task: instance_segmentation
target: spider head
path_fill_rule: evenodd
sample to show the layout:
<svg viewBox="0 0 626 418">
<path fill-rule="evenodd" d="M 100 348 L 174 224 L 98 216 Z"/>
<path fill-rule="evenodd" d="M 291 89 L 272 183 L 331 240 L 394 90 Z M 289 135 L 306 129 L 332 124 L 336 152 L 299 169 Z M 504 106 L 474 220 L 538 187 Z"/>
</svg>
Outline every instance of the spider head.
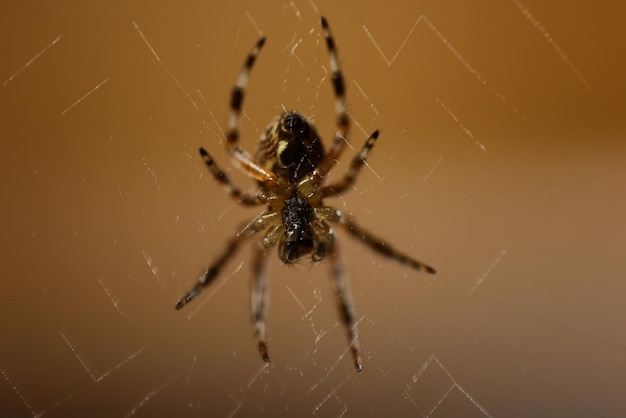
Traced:
<svg viewBox="0 0 626 418">
<path fill-rule="evenodd" d="M 280 167 L 288 170 L 292 178 L 299 180 L 311 172 L 322 160 L 324 156 L 324 151 L 320 138 L 315 130 L 304 116 L 294 110 L 283 114 L 278 122 L 278 126 L 276 130 L 276 152 L 277 162 Z"/>
<path fill-rule="evenodd" d="M 310 253 L 314 247 L 315 235 L 311 226 L 311 222 L 313 215 L 313 209 L 308 201 L 299 193 L 295 193 L 292 197 L 286 199 L 282 212 L 283 223 L 285 228 L 285 232 L 279 247 L 279 255 L 281 260 L 286 264 L 292 264 L 305 255 Z"/>
</svg>

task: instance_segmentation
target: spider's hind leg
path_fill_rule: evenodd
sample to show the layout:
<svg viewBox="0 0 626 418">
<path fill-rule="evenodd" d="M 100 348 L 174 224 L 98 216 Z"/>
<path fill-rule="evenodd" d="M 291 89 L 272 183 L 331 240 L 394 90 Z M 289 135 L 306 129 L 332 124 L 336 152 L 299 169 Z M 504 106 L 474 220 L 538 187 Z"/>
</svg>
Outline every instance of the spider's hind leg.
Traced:
<svg viewBox="0 0 626 418">
<path fill-rule="evenodd" d="M 226 136 L 228 146 L 231 150 L 238 146 L 239 134 L 239 128 L 245 89 L 247 85 L 250 72 L 259 53 L 265 42 L 266 38 L 262 36 L 257 42 L 249 54 L 237 77 L 236 81 L 231 93 L 230 112 L 228 123 L 228 132 Z"/>
<path fill-rule="evenodd" d="M 237 78 L 231 93 L 230 112 L 228 123 L 228 131 L 226 135 L 226 140 L 229 152 L 236 165 L 253 178 L 271 185 L 276 185 L 277 179 L 275 174 L 256 163 L 248 153 L 239 146 L 239 128 L 244 96 L 244 92 L 248 82 L 249 74 L 260 51 L 265 42 L 266 37 L 261 37 L 257 42 L 248 56 Z"/>
<path fill-rule="evenodd" d="M 260 195 L 252 195 L 243 192 L 217 164 L 212 157 L 203 147 L 199 149 L 200 154 L 212 175 L 215 179 L 226 191 L 229 195 L 239 203 L 245 206 L 253 206 L 263 203 L 262 199 Z"/>
<path fill-rule="evenodd" d="M 341 155 L 348 140 L 350 128 L 350 123 L 347 110 L 345 87 L 345 83 L 338 57 L 337 49 L 327 21 L 324 17 L 321 17 L 321 24 L 329 55 L 331 78 L 335 100 L 335 107 L 337 128 L 333 142 L 326 157 L 318 168 L 320 177 L 324 177 L 329 172 Z"/>
<path fill-rule="evenodd" d="M 369 153 L 373 147 L 379 135 L 379 131 L 375 130 L 369 137 L 358 154 L 354 157 L 348 170 L 340 181 L 334 183 L 323 187 L 321 190 L 322 197 L 328 197 L 340 194 L 344 192 L 355 183 L 357 177 L 361 169 L 365 164 Z"/>
</svg>

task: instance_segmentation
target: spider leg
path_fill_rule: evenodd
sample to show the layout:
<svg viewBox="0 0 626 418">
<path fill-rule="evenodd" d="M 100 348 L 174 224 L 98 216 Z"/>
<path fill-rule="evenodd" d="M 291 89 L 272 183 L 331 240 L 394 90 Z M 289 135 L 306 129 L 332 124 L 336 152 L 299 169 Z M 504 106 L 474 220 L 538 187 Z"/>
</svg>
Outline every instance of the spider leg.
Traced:
<svg viewBox="0 0 626 418">
<path fill-rule="evenodd" d="M 266 269 L 266 256 L 268 252 L 261 247 L 256 247 L 253 262 L 253 275 L 251 293 L 251 313 L 252 321 L 255 327 L 255 335 L 257 339 L 259 352 L 262 358 L 266 362 L 270 362 L 266 340 L 266 335 L 265 320 L 268 301 L 266 291 L 267 272 Z"/>
<path fill-rule="evenodd" d="M 243 193 L 240 188 L 235 185 L 230 178 L 216 163 L 212 157 L 203 147 L 199 149 L 200 154 L 212 175 L 219 184 L 222 185 L 229 195 L 239 203 L 246 206 L 252 206 L 260 204 L 264 201 L 260 195 L 252 195 L 247 193 Z"/>
<path fill-rule="evenodd" d="M 358 373 L 363 369 L 360 350 L 360 344 L 357 330 L 356 315 L 353 301 L 348 279 L 344 269 L 343 264 L 339 258 L 337 252 L 333 251 L 328 254 L 330 261 L 329 265 L 331 274 L 333 281 L 335 294 L 342 323 L 346 329 L 355 368 Z"/>
<path fill-rule="evenodd" d="M 261 37 L 257 42 L 248 56 L 237 78 L 231 93 L 230 112 L 228 123 L 228 131 L 226 135 L 227 145 L 231 156 L 238 166 L 251 177 L 257 180 L 262 181 L 271 185 L 277 183 L 277 178 L 275 174 L 254 162 L 250 155 L 238 145 L 239 137 L 239 128 L 245 87 L 247 86 L 249 74 L 260 51 L 265 42 L 266 37 Z"/>
<path fill-rule="evenodd" d="M 317 172 L 320 177 L 325 177 L 338 160 L 348 140 L 350 125 L 347 110 L 345 90 L 345 84 L 338 57 L 336 46 L 326 19 L 322 16 L 321 23 L 329 55 L 330 63 L 331 77 L 335 99 L 335 109 L 337 116 L 337 128 L 333 142 L 331 147 L 323 162 L 318 167 Z"/>
<path fill-rule="evenodd" d="M 179 310 L 193 299 L 218 276 L 221 270 L 237 251 L 240 245 L 259 231 L 267 226 L 276 220 L 276 213 L 267 213 L 259 216 L 247 224 L 233 235 L 228 242 L 226 247 L 216 260 L 212 263 L 203 275 L 201 275 L 196 283 L 175 305 L 176 310 Z"/>
<path fill-rule="evenodd" d="M 341 180 L 333 184 L 326 186 L 321 189 L 321 197 L 327 197 L 337 195 L 346 191 L 349 187 L 353 185 L 362 167 L 366 162 L 367 157 L 374 145 L 379 135 L 379 131 L 375 130 L 369 137 L 361 149 L 358 155 L 355 156 L 351 163 L 350 167 Z"/>
<path fill-rule="evenodd" d="M 403 264 L 405 264 L 419 271 L 423 271 L 430 274 L 436 274 L 436 270 L 432 267 L 413 258 L 399 251 L 387 242 L 366 231 L 355 223 L 353 219 L 347 219 L 342 215 L 340 211 L 336 211 L 338 217 L 337 221 L 354 237 L 359 241 L 370 247 L 373 250 L 383 255 L 393 259 Z"/>
</svg>

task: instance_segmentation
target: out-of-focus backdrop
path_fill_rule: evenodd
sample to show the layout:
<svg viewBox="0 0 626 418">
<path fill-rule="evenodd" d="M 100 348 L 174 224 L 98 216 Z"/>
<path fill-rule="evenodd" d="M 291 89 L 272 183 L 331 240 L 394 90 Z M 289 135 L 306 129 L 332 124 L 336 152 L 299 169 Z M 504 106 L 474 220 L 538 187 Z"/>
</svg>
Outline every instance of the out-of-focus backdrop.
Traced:
<svg viewBox="0 0 626 418">
<path fill-rule="evenodd" d="M 279 2 L 13 2 L 4 6 L 0 19 L 0 231 L 2 276 L 0 283 L 0 416 L 352 417 L 385 416 L 450 417 L 626 416 L 626 228 L 625 7 L 615 2 L 523 1 L 424 1 L 342 2 L 296 0 Z M 328 144 L 335 129 L 327 50 L 319 26 L 320 15 L 327 16 L 340 52 L 353 128 L 352 143 L 333 174 L 336 179 L 372 130 L 381 129 L 381 136 L 352 192 L 327 203 L 354 215 L 362 225 L 439 270 L 436 276 L 421 274 L 374 254 L 339 230 L 338 235 L 353 288 L 364 356 L 364 372 L 354 371 L 324 265 L 283 266 L 272 253 L 268 334 L 272 363 L 266 367 L 258 355 L 249 318 L 250 247 L 246 247 L 228 264 L 215 284 L 181 312 L 173 305 L 224 246 L 236 227 L 259 211 L 240 207 L 230 200 L 207 172 L 196 150 L 203 145 L 244 189 L 255 185 L 229 165 L 224 144 L 230 89 L 249 50 L 262 34 L 269 38 L 250 77 L 242 121 L 242 146 L 252 151 L 262 129 L 283 109 L 296 108 L 310 117 Z"/>
</svg>

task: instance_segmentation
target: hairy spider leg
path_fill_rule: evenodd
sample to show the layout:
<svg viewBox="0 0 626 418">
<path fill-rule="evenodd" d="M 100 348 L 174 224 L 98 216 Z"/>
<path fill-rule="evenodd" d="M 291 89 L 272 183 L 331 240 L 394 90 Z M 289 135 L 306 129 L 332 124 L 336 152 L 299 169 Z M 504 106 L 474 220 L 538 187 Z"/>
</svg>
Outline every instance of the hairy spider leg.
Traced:
<svg viewBox="0 0 626 418">
<path fill-rule="evenodd" d="M 329 185 L 322 188 L 320 192 L 323 198 L 340 194 L 344 192 L 355 183 L 357 177 L 362 167 L 366 162 L 367 157 L 374 145 L 379 135 L 379 131 L 377 130 L 372 133 L 363 146 L 360 151 L 353 159 L 349 168 L 340 181 Z"/>
<path fill-rule="evenodd" d="M 330 260 L 329 267 L 339 312 L 342 323 L 346 330 L 349 341 L 351 353 L 356 371 L 359 372 L 363 369 L 362 363 L 360 345 L 357 328 L 356 315 L 348 278 L 341 260 L 336 250 L 328 254 Z"/>
<path fill-rule="evenodd" d="M 228 242 L 226 247 L 216 260 L 211 264 L 203 275 L 201 275 L 196 283 L 175 305 L 176 310 L 179 310 L 193 299 L 218 276 L 225 264 L 235 255 L 241 244 L 263 229 L 273 225 L 277 221 L 278 213 L 265 213 L 260 215 L 235 233 Z"/>
<path fill-rule="evenodd" d="M 268 302 L 268 297 L 266 292 L 267 286 L 267 257 L 268 251 L 260 247 L 255 247 L 254 251 L 253 266 L 253 276 L 251 284 L 251 318 L 255 328 L 255 335 L 257 339 L 259 352 L 262 358 L 266 362 L 270 362 L 266 340 L 266 313 Z"/>
<path fill-rule="evenodd" d="M 367 245 L 375 251 L 379 253 L 411 267 L 419 271 L 423 271 L 434 275 L 437 271 L 432 267 L 413 258 L 397 250 L 387 242 L 366 231 L 355 223 L 354 219 L 345 217 L 340 211 L 327 206 L 323 208 L 316 210 L 316 214 L 325 220 L 341 224 L 353 237 Z M 372 133 L 359 152 L 353 159 L 350 167 L 344 176 L 339 182 L 323 187 L 320 191 L 322 197 L 334 196 L 343 192 L 354 183 L 362 166 L 366 163 L 367 157 L 374 145 L 379 135 L 379 131 L 377 130 Z"/>
<path fill-rule="evenodd" d="M 324 160 L 319 166 L 316 171 L 318 176 L 321 178 L 325 177 L 335 164 L 340 157 L 349 139 L 350 124 L 347 109 L 344 78 L 342 72 L 339 62 L 336 46 L 326 19 L 322 16 L 321 24 L 326 42 L 330 62 L 331 78 L 335 100 L 335 107 L 337 128 L 333 142 Z"/>
<path fill-rule="evenodd" d="M 436 270 L 432 267 L 411 257 L 396 249 L 388 242 L 372 234 L 356 224 L 353 219 L 348 219 L 343 216 L 340 216 L 339 223 L 354 237 L 359 241 L 370 247 L 373 250 L 383 255 L 413 268 L 418 271 L 422 271 L 431 274 L 436 274 Z"/>
<path fill-rule="evenodd" d="M 253 178 L 266 183 L 271 186 L 277 184 L 277 176 L 272 172 L 264 168 L 255 162 L 249 154 L 239 146 L 239 128 L 245 89 L 248 82 L 249 74 L 258 55 L 267 38 L 261 37 L 257 42 L 248 56 L 237 78 L 231 94 L 230 113 L 228 123 L 228 131 L 226 135 L 227 146 L 230 154 L 237 166 Z"/>
<path fill-rule="evenodd" d="M 231 197 L 239 203 L 245 206 L 253 206 L 258 205 L 264 202 L 263 196 L 259 194 L 255 194 L 243 193 L 239 187 L 233 183 L 229 176 L 219 167 L 212 157 L 203 147 L 199 149 L 200 154 L 212 175 L 215 179 L 226 191 Z"/>
</svg>

